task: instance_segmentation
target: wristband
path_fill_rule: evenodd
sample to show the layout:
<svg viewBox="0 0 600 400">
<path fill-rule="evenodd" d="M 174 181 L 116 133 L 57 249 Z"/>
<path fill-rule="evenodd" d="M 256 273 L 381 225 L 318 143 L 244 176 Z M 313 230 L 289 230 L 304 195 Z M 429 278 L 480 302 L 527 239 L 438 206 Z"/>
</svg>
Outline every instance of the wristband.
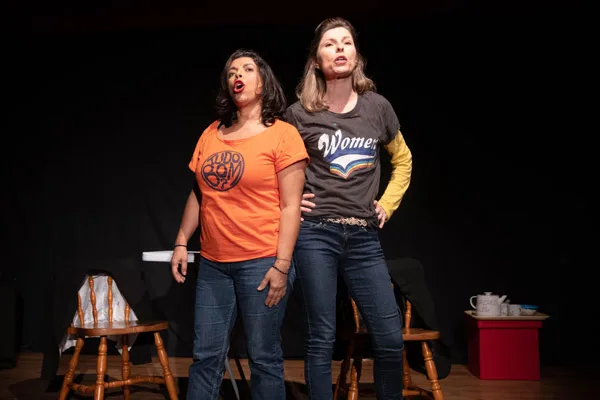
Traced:
<svg viewBox="0 0 600 400">
<path fill-rule="evenodd" d="M 279 272 L 285 275 L 288 275 L 289 273 L 290 272 L 285 272 L 278 268 L 274 265 L 271 267 L 273 268 Z"/>
</svg>

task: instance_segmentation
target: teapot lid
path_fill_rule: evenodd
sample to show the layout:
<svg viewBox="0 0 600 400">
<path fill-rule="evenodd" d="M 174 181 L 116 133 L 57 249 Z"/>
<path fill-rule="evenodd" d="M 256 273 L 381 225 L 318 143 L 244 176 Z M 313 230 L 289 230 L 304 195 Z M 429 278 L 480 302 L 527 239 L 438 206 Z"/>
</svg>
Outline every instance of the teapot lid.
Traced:
<svg viewBox="0 0 600 400">
<path fill-rule="evenodd" d="M 484 294 L 488 296 L 493 294 L 491 293 L 493 292 L 484 292 Z"/>
</svg>

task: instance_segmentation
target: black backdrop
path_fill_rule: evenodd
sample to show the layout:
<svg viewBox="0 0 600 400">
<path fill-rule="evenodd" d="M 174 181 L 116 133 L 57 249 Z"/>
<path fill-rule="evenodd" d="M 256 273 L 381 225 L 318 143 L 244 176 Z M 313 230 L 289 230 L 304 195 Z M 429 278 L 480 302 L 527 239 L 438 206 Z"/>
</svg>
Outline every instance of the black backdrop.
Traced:
<svg viewBox="0 0 600 400">
<path fill-rule="evenodd" d="M 5 137 L 11 138 L 3 147 L 6 176 L 2 208 L 7 250 L 2 279 L 14 283 L 23 309 L 19 324 L 21 343 L 39 351 L 41 345 L 39 306 L 53 268 L 59 268 L 62 259 L 81 254 L 91 258 L 137 256 L 143 251 L 169 249 L 175 236 L 192 177 L 186 166 L 199 134 L 212 120 L 219 73 L 228 55 L 240 46 L 256 49 L 272 65 L 290 100 L 302 71 L 312 30 L 323 16 L 348 16 L 360 31 L 361 50 L 367 59 L 367 72 L 396 109 L 414 161 L 413 182 L 399 211 L 380 234 L 388 258 L 410 256 L 422 261 L 443 329 L 453 334 L 460 363 L 466 356 L 463 311 L 469 308 L 469 297 L 485 290 L 507 295 L 513 303 L 535 303 L 552 316 L 541 331 L 542 361 L 549 364 L 589 361 L 565 341 L 578 318 L 588 316 L 593 283 L 588 274 L 597 263 L 591 260 L 590 204 L 584 195 L 591 186 L 592 149 L 586 142 L 591 132 L 584 118 L 592 109 L 587 100 L 590 22 L 574 3 L 534 2 L 529 6 L 478 8 L 468 2 L 426 2 L 394 12 L 381 2 L 371 1 L 367 8 L 330 9 L 313 12 L 305 6 L 285 13 L 280 7 L 231 5 L 215 10 L 121 10 L 68 7 L 62 9 L 38 8 L 31 33 L 15 23 L 7 44 L 7 65 L 12 68 L 4 83 L 11 88 Z M 143 263 L 147 289 L 160 313 L 173 316 L 169 347 L 171 354 L 190 355 L 193 286 L 175 287 L 165 264 Z M 290 316 L 284 337 L 290 357 L 301 353 L 298 319 Z"/>
</svg>

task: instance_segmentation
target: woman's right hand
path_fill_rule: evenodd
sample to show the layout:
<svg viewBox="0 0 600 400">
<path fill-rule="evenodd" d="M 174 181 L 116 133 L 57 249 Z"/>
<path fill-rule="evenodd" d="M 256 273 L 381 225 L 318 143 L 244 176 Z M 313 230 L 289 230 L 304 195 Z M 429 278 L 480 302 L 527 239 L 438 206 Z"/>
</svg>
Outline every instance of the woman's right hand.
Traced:
<svg viewBox="0 0 600 400">
<path fill-rule="evenodd" d="M 171 266 L 172 274 L 176 282 L 180 283 L 184 283 L 187 273 L 187 261 L 188 259 L 187 248 L 182 246 L 178 246 L 174 248 L 171 260 Z M 178 268 L 181 264 L 181 270 Z"/>
<path fill-rule="evenodd" d="M 305 193 L 302 195 L 301 208 L 301 212 L 305 212 L 307 213 L 312 211 L 312 209 L 317 205 L 313 202 L 307 200 L 309 199 L 313 199 L 316 195 L 312 193 Z M 301 221 L 305 220 L 301 216 Z"/>
</svg>

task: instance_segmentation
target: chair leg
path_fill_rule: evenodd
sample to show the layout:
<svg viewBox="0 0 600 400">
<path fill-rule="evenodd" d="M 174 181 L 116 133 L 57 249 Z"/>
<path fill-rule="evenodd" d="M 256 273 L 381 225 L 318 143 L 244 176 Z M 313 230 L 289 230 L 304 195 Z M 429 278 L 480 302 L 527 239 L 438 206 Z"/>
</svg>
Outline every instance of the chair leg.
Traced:
<svg viewBox="0 0 600 400">
<path fill-rule="evenodd" d="M 412 385 L 412 381 L 410 372 L 410 368 L 408 363 L 406 347 L 405 347 L 403 351 L 403 385 L 404 389 L 409 389 Z"/>
<path fill-rule="evenodd" d="M 339 395 L 341 391 L 346 391 L 347 387 L 347 376 L 349 368 L 352 355 L 354 351 L 354 340 L 351 340 L 347 348 L 345 357 L 341 365 L 340 371 L 334 393 L 333 400 L 337 400 Z"/>
<path fill-rule="evenodd" d="M 225 362 L 225 368 L 229 377 L 232 386 L 237 400 L 240 400 L 239 387 L 238 389 L 237 383 L 230 364 L 229 358 L 226 355 Z"/>
<path fill-rule="evenodd" d="M 240 384 L 238 387 L 239 394 L 241 399 L 251 398 L 251 391 L 249 383 L 244 372 L 243 367 L 240 361 L 240 358 L 234 350 L 236 349 L 232 346 L 243 333 L 243 325 L 239 313 L 234 323 L 230 336 L 229 343 L 228 358 L 234 360 L 240 377 Z"/>
<path fill-rule="evenodd" d="M 59 400 L 65 400 L 70 390 L 69 386 L 72 382 L 74 377 L 75 371 L 78 364 L 78 359 L 81 351 L 84 344 L 84 339 L 78 336 L 76 343 L 75 349 L 72 357 L 69 362 L 69 368 L 67 373 L 63 381 L 61 391 L 59 395 Z"/>
<path fill-rule="evenodd" d="M 154 332 L 155 343 L 160 363 L 162 367 L 166 386 L 171 400 L 177 400 L 178 396 L 175 383 L 174 378 L 169 367 L 168 358 L 162 339 L 159 332 Z"/>
<path fill-rule="evenodd" d="M 354 359 L 351 371 L 351 380 L 350 387 L 348 393 L 347 400 L 358 400 L 359 388 L 359 383 L 361 375 L 362 369 L 362 360 L 363 359 L 359 358 Z"/>
<path fill-rule="evenodd" d="M 129 354 L 128 343 L 128 339 L 129 339 L 128 335 L 122 335 L 122 377 L 123 381 L 127 381 L 130 376 Z M 123 387 L 123 394 L 124 400 L 130 400 L 130 386 L 126 384 Z"/>
<path fill-rule="evenodd" d="M 231 354 L 233 357 L 236 364 L 237 369 L 240 376 L 240 381 L 241 385 L 237 388 L 240 394 L 240 398 L 251 398 L 251 390 L 247 379 L 244 372 L 240 359 L 236 354 L 232 352 Z"/>
<path fill-rule="evenodd" d="M 106 336 L 101 336 L 98 350 L 97 367 L 97 376 L 94 393 L 94 400 L 104 400 L 105 385 L 105 377 L 107 366 L 107 340 Z"/>
<path fill-rule="evenodd" d="M 434 400 L 443 400 L 443 396 L 440 384 L 438 380 L 437 370 L 434 362 L 432 356 L 432 354 L 426 341 L 422 341 L 422 355 L 423 353 L 428 378 L 431 384 Z"/>
</svg>

